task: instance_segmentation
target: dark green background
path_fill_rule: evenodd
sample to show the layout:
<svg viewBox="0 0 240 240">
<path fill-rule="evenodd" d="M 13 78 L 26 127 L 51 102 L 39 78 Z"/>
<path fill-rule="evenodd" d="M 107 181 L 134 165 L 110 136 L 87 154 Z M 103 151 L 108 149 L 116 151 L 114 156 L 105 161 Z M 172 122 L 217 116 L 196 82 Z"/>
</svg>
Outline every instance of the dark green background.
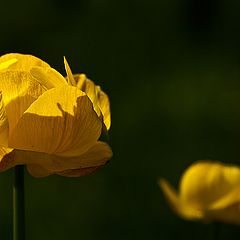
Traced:
<svg viewBox="0 0 240 240">
<path fill-rule="evenodd" d="M 183 221 L 174 215 L 169 209 L 157 184 L 157 179 L 161 176 L 165 177 L 176 186 L 181 173 L 190 163 L 200 159 L 217 159 L 225 162 L 240 163 L 240 7 L 240 2 L 233 0 L 120 0 L 90 0 L 72 1 L 48 0 L 14 1 L 1 1 L 0 27 L 0 54 L 11 52 L 31 53 L 45 60 L 64 74 L 63 56 L 66 56 L 74 72 L 84 72 L 107 92 L 111 100 L 112 117 L 111 140 L 114 156 L 111 162 L 93 175 L 75 179 L 53 176 L 42 179 L 35 179 L 26 172 L 26 204 L 27 240 L 63 240 L 78 239 L 82 240 L 185 239 L 212 239 L 213 230 L 212 226 Z M 0 174 L 0 240 L 12 239 L 12 170 Z M 224 225 L 221 230 L 221 239 L 237 239 L 240 235 L 238 227 Z"/>
</svg>

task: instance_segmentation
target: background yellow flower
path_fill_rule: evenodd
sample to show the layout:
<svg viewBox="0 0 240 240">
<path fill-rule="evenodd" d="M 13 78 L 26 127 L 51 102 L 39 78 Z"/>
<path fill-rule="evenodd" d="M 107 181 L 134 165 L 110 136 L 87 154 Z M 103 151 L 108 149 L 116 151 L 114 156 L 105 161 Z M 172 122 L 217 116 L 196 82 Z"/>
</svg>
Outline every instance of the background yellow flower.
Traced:
<svg viewBox="0 0 240 240">
<path fill-rule="evenodd" d="M 188 168 L 187 168 L 182 177 L 179 186 L 179 193 L 164 179 L 159 180 L 159 184 L 162 189 L 165 196 L 170 205 L 177 215 L 185 219 L 192 220 L 201 220 L 205 222 L 218 221 L 229 223 L 240 224 L 240 167 L 233 165 L 227 165 L 219 162 L 211 161 L 200 161 L 193 164 Z"/>
</svg>

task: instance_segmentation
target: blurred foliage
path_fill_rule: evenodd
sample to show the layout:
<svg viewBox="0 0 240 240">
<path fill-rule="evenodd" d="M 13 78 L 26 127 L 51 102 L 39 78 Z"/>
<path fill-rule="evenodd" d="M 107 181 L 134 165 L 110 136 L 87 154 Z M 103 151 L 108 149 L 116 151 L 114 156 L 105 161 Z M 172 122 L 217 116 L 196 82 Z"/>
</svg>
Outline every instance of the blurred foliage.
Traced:
<svg viewBox="0 0 240 240">
<path fill-rule="evenodd" d="M 64 73 L 62 56 L 66 56 L 74 72 L 84 72 L 107 92 L 111 98 L 112 116 L 111 142 L 115 156 L 109 164 L 93 175 L 75 179 L 54 176 L 42 179 L 34 179 L 26 173 L 26 198 L 27 240 L 56 239 L 60 240 L 71 239 L 97 240 L 105 239 L 124 240 L 132 239 L 211 239 L 212 226 L 180 220 L 169 210 L 157 185 L 157 180 L 161 175 L 176 184 L 183 170 L 192 162 L 199 159 L 215 159 L 230 163 L 239 163 L 240 157 L 239 147 L 240 125 L 240 33 L 240 2 L 232 0 L 147 0 L 140 1 L 134 0 L 75 0 L 69 1 L 51 0 L 15 1 L 1 1 L 1 26 L 0 53 L 14 52 L 30 53 L 40 57 L 48 62 L 55 68 Z M 12 198 L 11 194 L 12 170 L 0 174 L 0 239 L 7 240 L 12 238 Z M 221 230 L 221 239 L 229 239 L 239 234 L 239 230 L 234 226 L 224 225 Z"/>
</svg>

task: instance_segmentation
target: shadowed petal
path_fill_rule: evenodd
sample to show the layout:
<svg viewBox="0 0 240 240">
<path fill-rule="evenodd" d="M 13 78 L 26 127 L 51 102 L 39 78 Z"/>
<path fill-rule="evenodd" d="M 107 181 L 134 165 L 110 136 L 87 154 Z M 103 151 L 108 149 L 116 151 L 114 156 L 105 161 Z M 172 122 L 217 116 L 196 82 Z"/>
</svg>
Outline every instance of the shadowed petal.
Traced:
<svg viewBox="0 0 240 240">
<path fill-rule="evenodd" d="M 19 121 L 9 138 L 9 145 L 14 148 L 23 150 L 27 150 L 52 154 L 61 154 L 61 156 L 79 156 L 88 150 L 96 142 L 100 135 L 102 127 L 101 122 L 94 111 L 90 100 L 82 91 L 78 90 L 74 87 L 68 86 L 62 86 L 62 87 L 50 89 L 42 94 L 25 112 Z"/>
<path fill-rule="evenodd" d="M 85 176 L 91 174 L 95 172 L 100 168 L 102 167 L 100 166 L 96 166 L 98 167 L 91 167 L 76 169 L 65 170 L 65 171 L 60 172 L 56 173 L 61 176 L 70 177 L 78 177 Z"/>
<path fill-rule="evenodd" d="M 0 169 L 6 170 L 16 165 L 23 164 L 27 164 L 29 172 L 34 176 L 41 177 L 53 174 L 68 175 L 76 176 L 85 172 L 85 174 L 90 173 L 90 169 L 94 167 L 91 171 L 93 171 L 95 167 L 101 167 L 99 166 L 105 165 L 108 160 L 112 157 L 112 152 L 110 147 L 106 143 L 98 141 L 85 153 L 79 156 L 71 157 L 66 157 L 43 153 L 37 152 L 18 150 L 15 149 L 12 153 L 10 162 L 7 158 L 3 159 L 2 164 L 2 169 L 0 164 Z"/>
<path fill-rule="evenodd" d="M 35 164 L 28 164 L 27 167 L 28 172 L 33 176 L 36 177 L 46 177 L 52 174 L 52 172 L 39 165 Z"/>
<path fill-rule="evenodd" d="M 105 125 L 108 131 L 110 129 L 111 121 L 110 106 L 110 102 L 108 97 L 106 93 L 105 93 L 101 90 L 100 86 L 94 84 L 94 82 L 88 79 L 87 78 L 85 74 L 75 74 L 74 77 L 77 83 L 77 87 L 81 90 L 85 92 L 92 102 L 94 107 L 94 109 L 98 115 L 99 116 L 103 117 L 103 120 Z"/>
</svg>

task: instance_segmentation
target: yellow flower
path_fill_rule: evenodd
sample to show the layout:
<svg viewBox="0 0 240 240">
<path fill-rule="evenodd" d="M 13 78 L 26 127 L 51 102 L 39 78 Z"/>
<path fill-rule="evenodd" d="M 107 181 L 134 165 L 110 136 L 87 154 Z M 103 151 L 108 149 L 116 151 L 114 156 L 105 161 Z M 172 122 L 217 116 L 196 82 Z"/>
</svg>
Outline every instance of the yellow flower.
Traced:
<svg viewBox="0 0 240 240">
<path fill-rule="evenodd" d="M 108 144 L 99 140 L 100 136 L 106 133 L 110 126 L 110 109 L 108 97 L 104 92 L 84 75 L 72 75 L 70 68 L 65 59 L 65 64 L 67 75 L 67 80 L 59 73 L 43 61 L 31 55 L 15 54 L 6 54 L 0 58 L 0 89 L 1 93 L 0 100 L 0 171 L 4 171 L 19 164 L 26 164 L 28 170 L 33 176 L 42 177 L 54 174 L 77 177 L 93 172 L 106 163 L 112 156 L 112 151 Z"/>
<path fill-rule="evenodd" d="M 184 173 L 181 179 L 179 193 L 164 179 L 159 180 L 159 184 L 162 189 L 165 196 L 174 212 L 184 219 L 191 220 L 201 220 L 205 222 L 218 221 L 236 224 L 240 224 L 240 168 L 237 166 L 224 164 L 219 162 L 211 161 L 200 161 L 190 166 Z"/>
</svg>

